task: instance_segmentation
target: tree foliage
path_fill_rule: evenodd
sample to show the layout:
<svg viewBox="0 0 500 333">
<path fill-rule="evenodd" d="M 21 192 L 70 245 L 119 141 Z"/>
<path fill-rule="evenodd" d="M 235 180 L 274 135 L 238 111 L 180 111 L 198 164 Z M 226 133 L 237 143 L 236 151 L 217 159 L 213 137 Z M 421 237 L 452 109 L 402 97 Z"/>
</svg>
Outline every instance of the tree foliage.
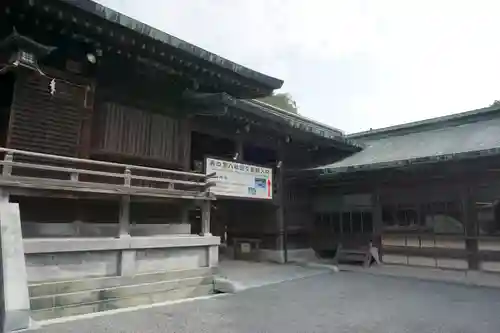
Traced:
<svg viewBox="0 0 500 333">
<path fill-rule="evenodd" d="M 273 95 L 258 99 L 263 102 L 277 107 L 293 113 L 298 113 L 298 107 L 296 102 L 289 93 L 273 93 Z"/>
</svg>

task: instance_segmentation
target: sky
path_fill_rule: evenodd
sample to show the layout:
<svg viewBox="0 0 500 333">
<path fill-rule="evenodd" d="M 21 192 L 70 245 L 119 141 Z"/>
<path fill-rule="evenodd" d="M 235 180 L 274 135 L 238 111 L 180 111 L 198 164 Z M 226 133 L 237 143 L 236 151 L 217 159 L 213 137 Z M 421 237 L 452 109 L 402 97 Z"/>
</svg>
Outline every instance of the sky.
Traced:
<svg viewBox="0 0 500 333">
<path fill-rule="evenodd" d="M 290 93 L 297 102 L 300 114 L 351 133 L 456 113 L 487 106 L 500 97 L 500 18 L 500 1 L 492 0 L 238 0 L 97 0 L 102 4 L 242 65 L 286 81 L 281 91 Z"/>
</svg>

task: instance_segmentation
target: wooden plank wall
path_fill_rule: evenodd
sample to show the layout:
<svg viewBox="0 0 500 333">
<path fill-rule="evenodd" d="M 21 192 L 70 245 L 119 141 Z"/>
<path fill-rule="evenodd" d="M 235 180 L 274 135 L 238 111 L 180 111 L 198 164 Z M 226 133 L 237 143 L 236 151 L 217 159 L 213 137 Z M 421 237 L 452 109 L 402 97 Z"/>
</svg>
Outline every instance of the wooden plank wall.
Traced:
<svg viewBox="0 0 500 333">
<path fill-rule="evenodd" d="M 33 72 L 19 72 L 16 82 L 9 126 L 9 130 L 6 147 L 68 156 L 79 156 L 82 149 L 81 135 L 83 124 L 92 114 L 92 90 L 88 90 L 89 85 L 83 85 L 70 84 L 72 78 L 56 79 L 56 92 L 52 96 L 49 91 L 49 84 L 52 79 Z M 57 76 L 61 78 L 61 73 Z"/>
<path fill-rule="evenodd" d="M 183 121 L 160 114 L 145 111 L 131 107 L 108 102 L 97 106 L 93 124 L 93 137 L 92 152 L 103 153 L 132 158 L 149 159 L 159 161 L 172 165 L 183 165 L 188 153 L 190 134 Z"/>
</svg>

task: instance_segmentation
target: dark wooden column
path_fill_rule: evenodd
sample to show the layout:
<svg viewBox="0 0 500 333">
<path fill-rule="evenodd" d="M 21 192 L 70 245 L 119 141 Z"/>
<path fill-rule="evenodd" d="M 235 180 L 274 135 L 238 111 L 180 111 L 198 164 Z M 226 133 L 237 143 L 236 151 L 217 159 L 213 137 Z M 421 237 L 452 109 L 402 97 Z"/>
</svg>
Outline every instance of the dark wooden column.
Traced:
<svg viewBox="0 0 500 333">
<path fill-rule="evenodd" d="M 277 189 L 276 193 L 277 197 L 276 203 L 277 203 L 276 217 L 278 236 L 276 244 L 278 251 L 283 251 L 283 257 L 284 263 L 288 263 L 287 242 L 287 229 L 286 222 L 284 216 L 284 203 L 285 187 L 283 174 L 284 172 L 284 144 L 281 142 L 279 143 L 277 152 L 278 158 L 278 164 L 276 168 L 276 178 L 274 181 L 277 185 Z"/>
<path fill-rule="evenodd" d="M 383 226 L 382 215 L 382 210 L 380 196 L 380 191 L 378 183 L 372 193 L 372 209 L 373 231 L 373 245 L 377 247 L 382 251 L 382 243 L 381 239 Z"/>
<path fill-rule="evenodd" d="M 179 159 L 182 165 L 183 171 L 190 172 L 191 170 L 191 163 L 192 159 L 191 155 L 192 135 L 192 122 L 191 118 L 187 117 L 180 120 L 181 135 L 184 139 L 179 141 L 178 145 L 180 145 L 179 150 L 181 155 Z M 180 202 L 181 207 L 180 218 L 180 222 L 187 224 L 191 223 L 190 218 L 190 213 L 194 206 L 193 203 L 187 200 L 184 200 Z"/>
<path fill-rule="evenodd" d="M 465 228 L 467 257 L 469 269 L 475 270 L 479 269 L 478 240 L 477 241 L 478 231 L 478 224 L 476 203 L 474 189 L 470 184 L 464 184 L 461 190 L 462 208 L 463 219 Z"/>
<path fill-rule="evenodd" d="M 182 166 L 182 170 L 187 172 L 191 172 L 191 150 L 192 128 L 192 120 L 189 116 L 179 120 L 180 130 L 180 135 L 182 139 L 177 142 L 178 147 L 180 156 L 179 155 L 179 160 Z M 179 204 L 181 205 L 180 222 L 185 224 L 191 223 L 189 218 L 191 210 L 196 206 L 189 200 L 182 200 Z"/>
</svg>

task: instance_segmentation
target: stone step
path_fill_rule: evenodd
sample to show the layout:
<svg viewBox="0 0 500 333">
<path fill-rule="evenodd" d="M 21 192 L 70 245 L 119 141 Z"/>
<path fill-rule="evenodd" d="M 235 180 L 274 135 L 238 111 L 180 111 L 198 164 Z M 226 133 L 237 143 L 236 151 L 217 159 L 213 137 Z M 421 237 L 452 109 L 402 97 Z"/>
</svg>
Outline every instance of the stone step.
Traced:
<svg viewBox="0 0 500 333">
<path fill-rule="evenodd" d="M 39 283 L 32 283 L 29 287 L 30 296 L 34 297 L 58 294 L 71 293 L 81 291 L 102 289 L 129 285 L 150 283 L 196 277 L 213 275 L 213 269 L 208 267 L 195 269 L 151 273 L 143 274 L 139 274 L 131 277 L 119 276 L 93 278 L 89 278 L 78 280 L 58 281 Z"/>
<path fill-rule="evenodd" d="M 130 285 L 126 285 L 108 288 L 81 291 L 77 292 L 30 297 L 31 309 L 34 310 L 47 309 L 55 307 L 92 303 L 104 300 L 110 299 L 132 297 L 137 295 L 168 291 L 178 289 L 202 285 L 213 285 L 213 276 L 202 276 L 200 277 L 187 278 L 181 279 Z"/>
<path fill-rule="evenodd" d="M 39 321 L 63 317 L 87 314 L 97 312 L 130 307 L 164 302 L 196 297 L 205 296 L 213 294 L 213 285 L 198 285 L 179 289 L 160 291 L 150 294 L 143 294 L 125 298 L 119 298 L 102 300 L 97 302 L 67 306 L 59 306 L 54 308 L 31 311 L 32 318 Z"/>
</svg>

